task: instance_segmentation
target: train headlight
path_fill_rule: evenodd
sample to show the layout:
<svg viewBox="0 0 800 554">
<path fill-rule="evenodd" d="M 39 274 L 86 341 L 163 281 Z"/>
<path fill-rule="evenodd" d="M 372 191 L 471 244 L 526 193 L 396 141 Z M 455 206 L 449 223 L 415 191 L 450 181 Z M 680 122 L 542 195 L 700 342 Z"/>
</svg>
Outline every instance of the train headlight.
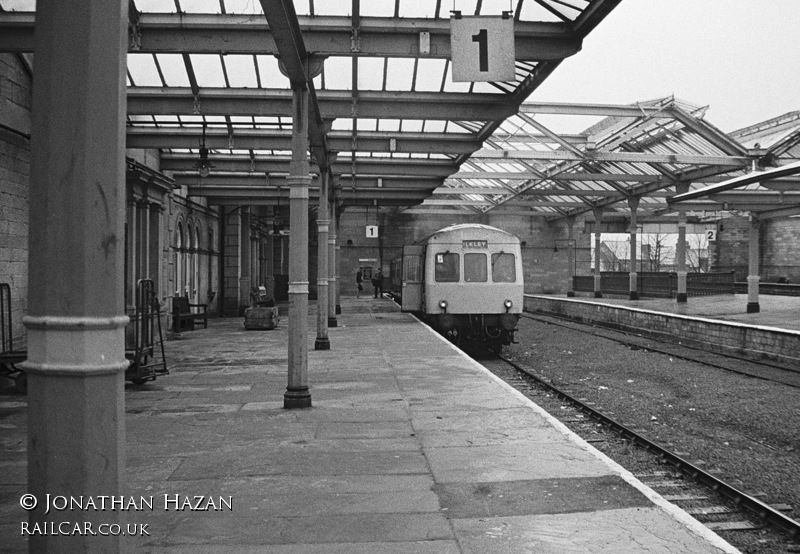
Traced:
<svg viewBox="0 0 800 554">
<path fill-rule="evenodd" d="M 448 305 L 446 300 L 440 300 L 438 304 L 440 308 L 441 309 L 446 312 L 447 306 Z"/>
<path fill-rule="evenodd" d="M 507 311 L 513 306 L 513 304 L 512 300 L 508 299 L 506 299 L 503 304 Z"/>
</svg>

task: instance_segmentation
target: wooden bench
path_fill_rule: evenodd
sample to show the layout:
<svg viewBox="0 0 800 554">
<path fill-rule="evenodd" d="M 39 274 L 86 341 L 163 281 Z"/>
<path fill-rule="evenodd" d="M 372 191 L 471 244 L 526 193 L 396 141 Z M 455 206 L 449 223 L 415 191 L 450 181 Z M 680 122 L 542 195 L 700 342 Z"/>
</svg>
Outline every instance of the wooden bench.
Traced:
<svg viewBox="0 0 800 554">
<path fill-rule="evenodd" d="M 203 322 L 203 328 L 207 328 L 207 304 L 194 304 L 190 303 L 188 297 L 172 297 L 172 304 L 173 331 L 178 332 L 182 330 L 194 330 L 195 323 Z M 198 311 L 192 311 L 193 307 Z"/>
</svg>

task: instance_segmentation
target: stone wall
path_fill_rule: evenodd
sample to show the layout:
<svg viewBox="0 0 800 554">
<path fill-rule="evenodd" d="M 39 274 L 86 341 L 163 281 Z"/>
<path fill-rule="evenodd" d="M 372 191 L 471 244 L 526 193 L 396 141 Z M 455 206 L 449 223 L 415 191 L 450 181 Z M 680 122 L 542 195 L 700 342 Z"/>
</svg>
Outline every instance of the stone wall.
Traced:
<svg viewBox="0 0 800 554">
<path fill-rule="evenodd" d="M 28 252 L 28 228 L 30 165 L 30 107 L 31 79 L 17 56 L 0 53 L 0 283 L 8 283 L 11 289 L 12 301 L 12 327 L 15 349 L 25 345 L 25 330 L 20 321 L 27 308 Z"/>
<path fill-rule="evenodd" d="M 691 318 L 676 314 L 657 313 L 631 308 L 613 306 L 590 301 L 528 295 L 525 299 L 526 311 L 548 314 L 643 335 L 670 342 L 678 342 L 684 345 L 729 355 L 738 355 L 759 360 L 771 360 L 800 367 L 800 332 L 745 325 L 734 322 L 725 322 L 699 318 Z"/>
</svg>

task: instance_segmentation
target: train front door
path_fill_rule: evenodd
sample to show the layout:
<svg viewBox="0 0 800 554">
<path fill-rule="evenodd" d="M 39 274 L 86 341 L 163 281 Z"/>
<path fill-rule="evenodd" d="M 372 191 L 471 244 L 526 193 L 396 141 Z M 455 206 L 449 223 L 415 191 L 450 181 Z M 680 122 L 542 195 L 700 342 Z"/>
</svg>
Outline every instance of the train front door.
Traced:
<svg viewBox="0 0 800 554">
<path fill-rule="evenodd" d="M 420 311 L 422 308 L 423 273 L 422 268 L 423 261 L 424 247 L 420 245 L 408 245 L 403 248 L 402 279 L 402 289 L 401 293 L 402 303 L 401 307 L 402 311 L 413 312 Z"/>
</svg>

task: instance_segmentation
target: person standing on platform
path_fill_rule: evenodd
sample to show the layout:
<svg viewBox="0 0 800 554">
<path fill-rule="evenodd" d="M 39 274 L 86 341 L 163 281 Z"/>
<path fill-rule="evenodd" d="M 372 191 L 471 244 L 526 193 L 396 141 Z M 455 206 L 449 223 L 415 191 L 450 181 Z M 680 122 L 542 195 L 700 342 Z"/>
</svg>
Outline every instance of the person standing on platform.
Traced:
<svg viewBox="0 0 800 554">
<path fill-rule="evenodd" d="M 356 276 L 357 290 L 357 298 L 360 298 L 360 294 L 363 290 L 362 281 L 363 283 L 363 274 L 360 268 L 357 272 Z"/>
<path fill-rule="evenodd" d="M 382 287 L 383 277 L 381 269 L 378 269 L 373 276 L 371 281 L 374 288 L 374 298 L 382 297 Z"/>
</svg>

